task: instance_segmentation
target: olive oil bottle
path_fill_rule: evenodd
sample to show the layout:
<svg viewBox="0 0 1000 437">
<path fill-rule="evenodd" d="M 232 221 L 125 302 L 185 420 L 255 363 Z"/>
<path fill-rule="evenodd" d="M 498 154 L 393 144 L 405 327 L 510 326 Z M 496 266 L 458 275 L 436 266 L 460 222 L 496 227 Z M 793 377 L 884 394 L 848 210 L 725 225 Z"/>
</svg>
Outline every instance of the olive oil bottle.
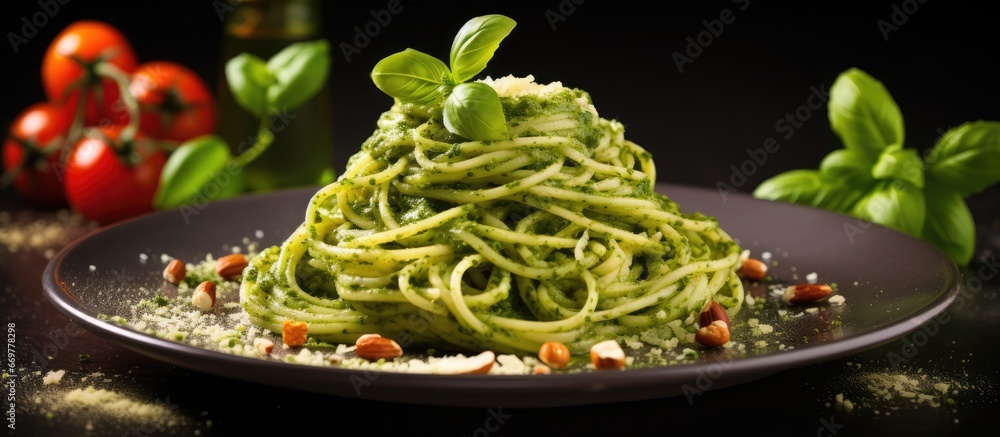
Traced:
<svg viewBox="0 0 1000 437">
<path fill-rule="evenodd" d="M 322 38 L 321 4 L 320 0 L 241 0 L 231 3 L 234 7 L 224 14 L 220 72 L 218 94 L 220 115 L 217 133 L 229 143 L 235 156 L 253 145 L 261 122 L 237 104 L 229 90 L 225 77 L 225 62 L 241 53 L 251 53 L 265 60 L 292 43 Z M 244 168 L 244 184 L 246 192 L 260 192 L 295 187 L 330 183 L 333 179 L 331 116 L 328 85 L 302 106 L 285 111 L 279 110 L 269 121 L 268 126 L 274 136 L 274 141 L 267 150 Z"/>
</svg>

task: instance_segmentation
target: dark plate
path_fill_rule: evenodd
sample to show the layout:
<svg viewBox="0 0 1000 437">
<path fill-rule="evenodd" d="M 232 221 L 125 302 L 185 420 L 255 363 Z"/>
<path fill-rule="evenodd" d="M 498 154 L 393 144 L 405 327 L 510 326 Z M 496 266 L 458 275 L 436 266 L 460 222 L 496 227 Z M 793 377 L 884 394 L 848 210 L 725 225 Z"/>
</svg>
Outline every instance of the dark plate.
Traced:
<svg viewBox="0 0 1000 437">
<path fill-rule="evenodd" d="M 42 277 L 46 296 L 59 310 L 90 331 L 134 351 L 185 368 L 229 378 L 340 396 L 406 403 L 472 407 L 548 407 L 621 402 L 682 395 L 697 390 L 716 389 L 755 380 L 786 369 L 831 360 L 890 342 L 912 331 L 947 308 L 958 294 L 961 275 L 954 263 L 933 246 L 908 235 L 842 215 L 796 205 L 758 200 L 743 194 L 720 195 L 716 190 L 659 184 L 658 189 L 679 203 L 685 212 L 701 212 L 717 217 L 722 227 L 756 257 L 770 251 L 772 283 L 802 283 L 815 271 L 819 282 L 837 283 L 837 293 L 847 298 L 843 306 L 824 303 L 809 312 L 785 306 L 765 284 L 748 284 L 747 293 L 757 298 L 757 305 L 743 309 L 733 320 L 733 342 L 744 345 L 744 349 L 731 348 L 701 355 L 693 361 L 637 369 L 545 375 L 437 375 L 353 370 L 313 366 L 237 356 L 165 340 L 99 319 L 97 315 L 121 312 L 121 293 L 134 293 L 135 284 L 162 282 L 159 255 L 164 252 L 183 259 L 200 259 L 263 231 L 262 245 L 279 244 L 300 222 L 312 188 L 241 197 L 184 210 L 159 212 L 100 229 L 64 248 L 49 264 Z M 750 318 L 774 328 L 772 333 L 752 333 Z M 140 253 L 150 258 L 142 263 Z"/>
</svg>

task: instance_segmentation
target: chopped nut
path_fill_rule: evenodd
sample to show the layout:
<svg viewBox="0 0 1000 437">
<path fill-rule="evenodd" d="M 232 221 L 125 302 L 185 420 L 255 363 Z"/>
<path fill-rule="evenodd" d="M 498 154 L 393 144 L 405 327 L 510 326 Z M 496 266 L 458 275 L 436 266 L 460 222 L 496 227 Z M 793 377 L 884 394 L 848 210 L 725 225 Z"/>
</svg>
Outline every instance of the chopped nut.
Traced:
<svg viewBox="0 0 1000 437">
<path fill-rule="evenodd" d="M 308 330 L 308 324 L 304 322 L 300 322 L 289 319 L 286 319 L 282 325 L 282 340 L 284 344 L 291 347 L 300 346 L 305 343 Z"/>
<path fill-rule="evenodd" d="M 256 338 L 254 341 L 254 347 L 263 355 L 269 355 L 273 349 L 274 343 L 268 339 L 262 338 Z"/>
<path fill-rule="evenodd" d="M 494 352 L 490 351 L 485 351 L 477 355 L 470 357 L 453 357 L 445 358 L 437 363 L 434 373 L 443 374 L 487 374 L 492 367 L 496 359 Z"/>
<path fill-rule="evenodd" d="M 552 370 L 548 366 L 541 364 L 535 366 L 533 370 L 533 374 L 538 375 L 547 375 L 552 373 Z"/>
<path fill-rule="evenodd" d="M 709 300 L 702 308 L 698 323 L 700 327 L 706 327 L 716 320 L 721 320 L 728 326 L 730 322 L 727 311 L 720 305 L 717 302 Z"/>
<path fill-rule="evenodd" d="M 721 320 L 716 320 L 705 326 L 698 329 L 695 336 L 696 341 L 703 346 L 709 348 L 720 347 L 727 343 L 730 339 L 730 333 L 728 324 Z"/>
<path fill-rule="evenodd" d="M 242 254 L 231 254 L 219 258 L 216 262 L 216 271 L 222 278 L 228 281 L 237 279 L 241 276 L 243 271 L 248 265 L 248 261 L 246 256 Z"/>
<path fill-rule="evenodd" d="M 367 334 L 357 338 L 355 350 L 355 354 L 360 357 L 372 361 L 380 359 L 393 359 L 402 355 L 403 351 L 399 344 L 392 339 L 383 337 L 377 334 Z"/>
<path fill-rule="evenodd" d="M 593 345 L 590 350 L 590 355 L 592 362 L 596 369 L 602 370 L 607 369 L 620 369 L 624 368 L 626 359 L 624 351 L 618 343 L 614 340 L 606 340 Z"/>
<path fill-rule="evenodd" d="M 379 334 L 370 333 L 372 334 L 364 334 L 359 337 L 356 341 L 356 343 L 364 342 L 365 341 L 370 338 L 377 338 L 382 336 Z"/>
<path fill-rule="evenodd" d="M 163 275 L 164 279 L 173 284 L 178 284 L 185 279 L 186 273 L 186 267 L 185 263 L 178 259 L 174 259 L 164 268 Z"/>
<path fill-rule="evenodd" d="M 765 280 L 768 269 L 767 265 L 761 261 L 753 258 L 748 258 L 742 262 L 741 269 L 742 274 L 749 279 L 756 281 Z"/>
<path fill-rule="evenodd" d="M 832 288 L 826 284 L 813 284 L 805 283 L 787 287 L 782 295 L 782 299 L 785 303 L 798 304 L 804 304 L 817 302 L 822 300 L 832 293 Z"/>
<path fill-rule="evenodd" d="M 567 346 L 559 342 L 551 341 L 543 344 L 540 348 L 538 355 L 539 359 L 550 367 L 557 369 L 561 369 L 565 368 L 569 361 L 571 356 L 570 352 Z"/>
<path fill-rule="evenodd" d="M 204 281 L 198 285 L 192 295 L 192 304 L 200 310 L 203 311 L 209 311 L 214 307 L 216 298 L 216 285 L 210 281 Z"/>
</svg>

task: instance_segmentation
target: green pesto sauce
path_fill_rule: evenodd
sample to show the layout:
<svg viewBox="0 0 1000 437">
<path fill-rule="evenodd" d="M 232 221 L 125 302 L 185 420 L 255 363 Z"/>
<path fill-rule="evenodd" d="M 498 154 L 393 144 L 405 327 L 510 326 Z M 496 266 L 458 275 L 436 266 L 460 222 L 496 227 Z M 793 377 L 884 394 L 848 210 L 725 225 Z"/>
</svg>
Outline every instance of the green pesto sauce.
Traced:
<svg viewBox="0 0 1000 437">
<path fill-rule="evenodd" d="M 446 203 L 438 200 L 419 196 L 409 196 L 400 194 L 396 200 L 395 204 L 399 206 L 397 220 L 403 225 L 423 220 L 441 212 L 445 210 L 449 207 Z"/>
<path fill-rule="evenodd" d="M 501 103 L 510 126 L 514 127 L 561 113 L 569 113 L 576 119 L 578 126 L 574 132 L 561 134 L 570 136 L 578 140 L 585 146 L 582 151 L 588 156 L 592 156 L 593 151 L 597 146 L 601 135 L 601 131 L 593 114 L 582 107 L 578 98 L 583 97 L 590 103 L 589 95 L 582 91 L 571 89 L 567 89 L 542 96 L 536 95 L 528 95 L 513 97 L 500 97 Z M 553 132 L 542 132 L 529 128 L 523 132 L 520 136 L 540 136 L 551 135 Z"/>
</svg>

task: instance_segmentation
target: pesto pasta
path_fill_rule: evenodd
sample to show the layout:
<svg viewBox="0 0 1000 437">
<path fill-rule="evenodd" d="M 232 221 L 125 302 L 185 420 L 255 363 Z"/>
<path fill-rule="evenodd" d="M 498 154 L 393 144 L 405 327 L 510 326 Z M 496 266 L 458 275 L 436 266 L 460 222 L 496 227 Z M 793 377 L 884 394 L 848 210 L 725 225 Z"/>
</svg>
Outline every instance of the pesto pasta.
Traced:
<svg viewBox="0 0 1000 437">
<path fill-rule="evenodd" d="M 308 323 L 308 336 L 326 342 L 352 343 L 361 335 L 375 332 L 404 344 L 463 351 L 491 350 L 504 353 L 535 353 L 545 341 L 561 341 L 575 354 L 586 353 L 595 342 L 632 336 L 658 346 L 673 338 L 691 338 L 700 308 L 711 299 L 733 314 L 739 310 L 745 293 L 738 271 L 741 248 L 710 216 L 683 212 L 675 202 L 654 190 L 656 168 L 649 152 L 626 138 L 622 123 L 599 116 L 587 92 L 553 83 L 537 84 L 531 76 L 482 80 L 498 92 L 511 138 L 497 141 L 468 141 L 449 132 L 443 124 L 441 107 L 395 102 L 335 182 L 319 189 L 306 207 L 304 223 L 279 246 L 268 247 L 252 259 L 241 283 L 241 305 L 255 324 L 278 333 L 285 319 Z"/>
</svg>

